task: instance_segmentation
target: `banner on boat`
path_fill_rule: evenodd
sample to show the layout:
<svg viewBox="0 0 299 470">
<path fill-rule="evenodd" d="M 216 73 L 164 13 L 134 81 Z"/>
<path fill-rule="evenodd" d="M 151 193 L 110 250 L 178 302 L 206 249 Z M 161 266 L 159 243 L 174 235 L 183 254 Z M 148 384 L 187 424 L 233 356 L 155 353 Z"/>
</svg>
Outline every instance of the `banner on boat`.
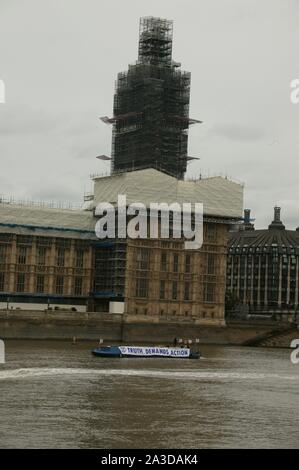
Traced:
<svg viewBox="0 0 299 470">
<path fill-rule="evenodd" d="M 121 350 L 122 355 L 143 356 L 150 356 L 173 357 L 184 357 L 186 358 L 190 356 L 190 349 L 186 348 L 173 348 L 153 347 L 149 347 L 119 346 L 120 352 Z"/>
</svg>

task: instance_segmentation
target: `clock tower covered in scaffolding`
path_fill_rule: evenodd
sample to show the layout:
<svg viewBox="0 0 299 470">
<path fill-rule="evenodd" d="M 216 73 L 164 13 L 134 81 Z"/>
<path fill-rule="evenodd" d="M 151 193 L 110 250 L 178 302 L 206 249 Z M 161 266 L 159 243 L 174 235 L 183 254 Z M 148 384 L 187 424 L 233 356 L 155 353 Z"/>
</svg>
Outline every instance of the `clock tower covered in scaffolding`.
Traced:
<svg viewBox="0 0 299 470">
<path fill-rule="evenodd" d="M 140 20 L 138 59 L 134 65 L 129 65 L 128 71 L 119 73 L 117 78 L 114 99 L 113 118 L 103 117 L 102 120 L 113 125 L 112 146 L 112 174 L 124 171 L 131 171 L 148 168 L 155 168 L 179 179 L 183 179 L 188 160 L 194 159 L 187 156 L 189 126 L 200 121 L 189 118 L 190 84 L 190 73 L 180 70 L 180 63 L 172 61 L 172 49 L 173 25 L 172 21 L 151 17 L 145 17 Z"/>
</svg>

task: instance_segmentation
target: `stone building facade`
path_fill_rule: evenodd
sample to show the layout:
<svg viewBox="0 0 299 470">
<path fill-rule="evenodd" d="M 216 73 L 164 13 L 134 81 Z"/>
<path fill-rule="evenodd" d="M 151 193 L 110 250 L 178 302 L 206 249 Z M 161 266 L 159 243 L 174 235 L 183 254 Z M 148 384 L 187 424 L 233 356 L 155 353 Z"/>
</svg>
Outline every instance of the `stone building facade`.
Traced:
<svg viewBox="0 0 299 470">
<path fill-rule="evenodd" d="M 227 241 L 230 226 L 239 220 L 242 209 L 243 187 L 224 178 L 211 178 L 194 181 L 182 181 L 153 169 L 148 169 L 95 179 L 93 195 L 81 210 L 53 209 L 42 207 L 0 203 L 0 305 L 2 309 L 12 308 L 33 309 L 70 309 L 117 313 L 141 317 L 145 316 L 184 317 L 196 319 L 203 323 L 224 324 L 224 309 Z M 203 246 L 198 249 L 186 249 L 183 239 L 172 238 L 164 239 L 118 238 L 100 240 L 95 233 L 95 226 L 98 219 L 96 212 L 97 205 L 104 200 L 114 205 L 119 194 L 126 194 L 128 205 L 133 201 L 144 203 L 147 208 L 149 202 L 202 202 L 204 206 L 203 233 Z"/>
<path fill-rule="evenodd" d="M 87 305 L 91 289 L 91 283 L 93 267 L 93 251 L 91 238 L 95 235 L 91 222 L 93 215 L 80 211 L 51 209 L 34 206 L 0 203 L 0 308 L 43 308 L 51 306 L 54 308 L 64 304 L 70 308 L 76 305 L 76 310 L 85 310 Z"/>
<path fill-rule="evenodd" d="M 200 250 L 184 250 L 184 241 L 172 240 L 137 240 L 128 242 L 126 301 L 128 311 L 136 315 L 149 314 L 173 317 L 177 316 L 199 319 L 203 322 L 215 322 L 223 323 L 225 290 L 226 249 L 228 225 L 205 222 L 204 227 L 204 244 Z"/>
<path fill-rule="evenodd" d="M 186 249 L 184 239 L 171 238 L 143 239 L 126 239 L 124 245 L 120 239 L 110 249 L 109 270 L 113 265 L 111 283 L 113 292 L 123 293 L 124 305 L 124 313 L 140 317 L 145 315 L 196 319 L 202 323 L 224 325 L 225 286 L 228 232 L 231 225 L 239 221 L 243 202 L 243 189 L 241 185 L 220 177 L 194 180 L 181 180 L 151 168 L 142 170 L 104 177 L 94 178 L 94 195 L 89 204 L 93 211 L 104 199 L 115 207 L 120 194 L 126 195 L 127 204 L 141 203 L 148 209 L 152 203 L 166 204 L 203 203 L 203 245 L 197 249 Z M 104 298 L 96 298 L 94 309 L 101 308 Z M 98 251 L 102 250 L 100 241 Z"/>
<path fill-rule="evenodd" d="M 89 242 L 75 239 L 22 235 L 10 234 L 0 234 L 0 257 L 1 263 L 0 292 L 9 292 L 45 294 L 50 293 L 58 296 L 62 294 L 69 298 L 88 295 L 90 288 L 92 261 L 92 250 Z"/>
<path fill-rule="evenodd" d="M 232 232 L 230 236 L 228 252 L 227 283 L 227 289 L 234 297 L 239 306 L 246 307 L 246 312 L 268 314 L 293 312 L 297 311 L 299 299 L 299 230 L 287 230 L 280 218 L 280 207 L 274 207 L 274 219 L 267 229 L 261 230 L 256 230 L 250 220 L 250 211 L 245 211 L 244 223 L 238 232 Z"/>
</svg>

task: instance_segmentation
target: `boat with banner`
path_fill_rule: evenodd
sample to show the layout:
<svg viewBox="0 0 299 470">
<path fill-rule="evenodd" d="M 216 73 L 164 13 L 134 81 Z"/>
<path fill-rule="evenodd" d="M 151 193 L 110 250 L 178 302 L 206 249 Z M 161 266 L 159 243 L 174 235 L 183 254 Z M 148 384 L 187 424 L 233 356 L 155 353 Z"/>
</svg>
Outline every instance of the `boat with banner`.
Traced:
<svg viewBox="0 0 299 470">
<path fill-rule="evenodd" d="M 146 357 L 188 359 L 198 359 L 200 356 L 200 352 L 191 350 L 191 348 L 187 347 L 172 347 L 150 346 L 104 346 L 91 350 L 92 354 L 95 356 L 110 358 L 132 358 L 137 357 L 142 358 Z"/>
</svg>

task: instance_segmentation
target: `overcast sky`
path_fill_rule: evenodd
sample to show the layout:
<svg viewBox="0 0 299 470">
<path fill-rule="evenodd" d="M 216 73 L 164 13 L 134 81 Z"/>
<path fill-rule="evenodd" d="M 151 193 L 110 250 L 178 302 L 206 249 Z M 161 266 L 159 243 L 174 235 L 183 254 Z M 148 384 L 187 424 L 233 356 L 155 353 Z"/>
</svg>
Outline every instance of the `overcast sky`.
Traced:
<svg viewBox="0 0 299 470">
<path fill-rule="evenodd" d="M 293 0 L 63 0 L 0 0 L 0 77 L 6 84 L 6 104 L 0 104 L 0 193 L 28 199 L 82 201 L 84 191 L 90 190 L 90 173 L 108 171 L 109 165 L 94 158 L 100 154 L 110 154 L 111 128 L 102 123 L 97 117 L 112 114 L 114 83 L 117 72 L 124 70 L 137 59 L 138 29 L 140 16 L 159 16 L 174 20 L 173 58 L 192 74 L 190 116 L 205 121 L 189 130 L 189 155 L 200 156 L 201 161 L 189 163 L 188 176 L 223 174 L 245 183 L 245 206 L 251 208 L 257 227 L 262 228 L 273 220 L 273 205 L 281 204 L 283 221 L 290 229 L 299 226 L 299 194 L 298 185 L 299 163 L 299 105 L 290 103 L 290 81 L 299 77 L 299 0 Z"/>
</svg>

